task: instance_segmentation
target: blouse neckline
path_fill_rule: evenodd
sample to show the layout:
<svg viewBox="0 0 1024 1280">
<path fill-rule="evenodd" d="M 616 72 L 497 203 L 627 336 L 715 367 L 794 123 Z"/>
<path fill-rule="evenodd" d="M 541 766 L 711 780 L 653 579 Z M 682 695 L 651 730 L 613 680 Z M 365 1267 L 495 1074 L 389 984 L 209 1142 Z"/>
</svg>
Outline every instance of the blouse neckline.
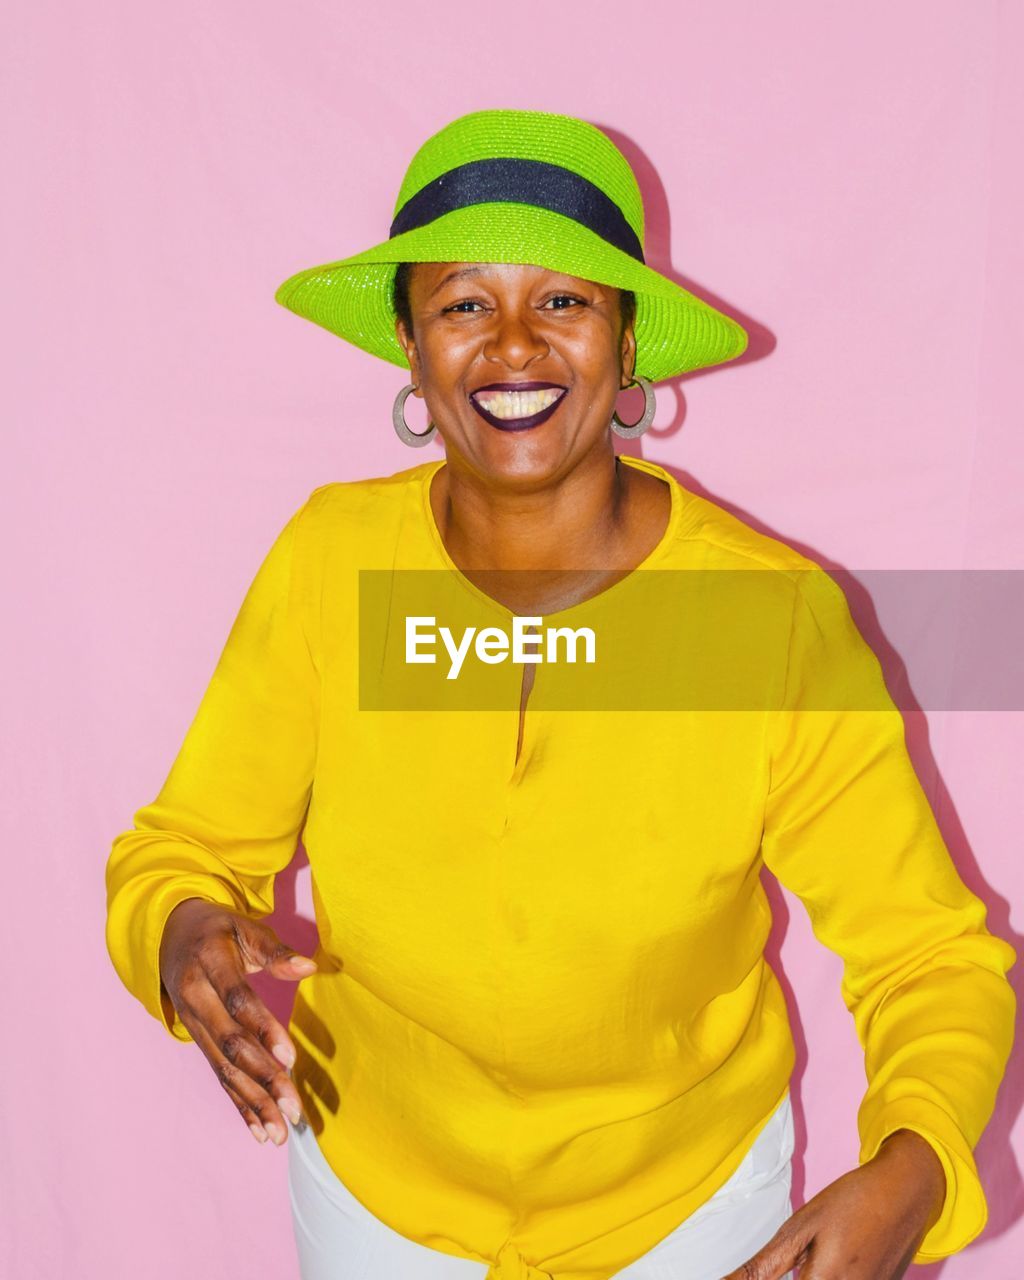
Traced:
<svg viewBox="0 0 1024 1280">
<path fill-rule="evenodd" d="M 665 481 L 669 485 L 671 505 L 666 529 L 657 543 L 645 557 L 624 576 L 611 585 L 584 600 L 560 610 L 541 615 L 545 618 L 561 618 L 604 603 L 617 592 L 635 581 L 635 575 L 650 568 L 664 557 L 674 540 L 680 523 L 682 510 L 682 491 L 676 479 L 660 465 L 649 460 L 618 454 L 621 462 L 652 474 Z M 425 467 L 420 486 L 423 516 L 433 549 L 442 564 L 478 602 L 507 619 L 515 616 L 513 611 L 485 593 L 465 575 L 449 554 L 435 519 L 430 499 L 430 490 L 434 475 L 447 463 L 444 457 Z"/>
</svg>

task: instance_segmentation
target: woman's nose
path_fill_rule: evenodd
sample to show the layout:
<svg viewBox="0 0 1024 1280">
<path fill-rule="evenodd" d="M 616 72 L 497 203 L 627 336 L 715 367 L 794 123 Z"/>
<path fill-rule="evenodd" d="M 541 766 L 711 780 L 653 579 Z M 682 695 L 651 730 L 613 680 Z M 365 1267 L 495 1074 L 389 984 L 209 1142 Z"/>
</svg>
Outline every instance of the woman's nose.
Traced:
<svg viewBox="0 0 1024 1280">
<path fill-rule="evenodd" d="M 503 362 L 511 368 L 521 368 L 537 357 L 546 355 L 549 349 L 547 341 L 532 317 L 521 312 L 498 313 L 484 348 L 485 358 Z"/>
</svg>

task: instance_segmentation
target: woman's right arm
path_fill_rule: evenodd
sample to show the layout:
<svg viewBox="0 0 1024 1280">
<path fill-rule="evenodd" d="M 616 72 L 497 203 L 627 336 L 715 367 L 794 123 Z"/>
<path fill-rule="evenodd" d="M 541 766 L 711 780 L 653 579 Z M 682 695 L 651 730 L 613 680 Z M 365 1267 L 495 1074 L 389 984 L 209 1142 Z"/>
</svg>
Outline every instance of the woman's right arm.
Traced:
<svg viewBox="0 0 1024 1280">
<path fill-rule="evenodd" d="M 312 637 L 316 621 L 315 556 L 308 524 L 317 489 L 282 529 L 249 587 L 184 742 L 157 797 L 134 814 L 134 826 L 115 838 L 106 866 L 108 953 L 123 984 L 176 1040 L 196 1042 L 248 1124 L 280 1126 L 282 1142 L 286 1131 L 277 1100 L 300 1102 L 284 1065 L 295 1053 L 286 1032 L 247 983 L 246 975 L 262 967 L 279 977 L 303 977 L 290 963 L 291 952 L 261 920 L 274 910 L 273 879 L 292 859 L 309 803 L 318 744 L 320 683 Z"/>
</svg>

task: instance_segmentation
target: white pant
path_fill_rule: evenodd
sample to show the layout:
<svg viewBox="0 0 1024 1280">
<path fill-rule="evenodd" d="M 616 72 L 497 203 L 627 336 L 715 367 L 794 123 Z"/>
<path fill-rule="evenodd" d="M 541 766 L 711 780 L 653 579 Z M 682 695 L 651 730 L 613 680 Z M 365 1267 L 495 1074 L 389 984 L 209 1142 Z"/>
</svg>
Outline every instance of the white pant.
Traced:
<svg viewBox="0 0 1024 1280">
<path fill-rule="evenodd" d="M 412 1241 L 380 1221 L 353 1196 L 327 1163 L 308 1124 L 289 1131 L 288 1179 L 301 1280 L 482 1280 L 489 1267 L 480 1261 L 456 1257 Z M 716 1193 L 650 1250 L 615 1274 L 617 1280 L 717 1280 L 738 1267 L 768 1241 L 791 1214 L 790 1189 L 794 1135 L 789 1091 L 736 1170 Z"/>
</svg>

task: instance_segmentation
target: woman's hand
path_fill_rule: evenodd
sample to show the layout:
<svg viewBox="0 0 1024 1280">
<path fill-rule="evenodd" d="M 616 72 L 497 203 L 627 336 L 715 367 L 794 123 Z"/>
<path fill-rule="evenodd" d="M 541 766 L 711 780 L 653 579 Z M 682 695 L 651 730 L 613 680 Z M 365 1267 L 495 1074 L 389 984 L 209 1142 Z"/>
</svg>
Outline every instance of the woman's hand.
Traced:
<svg viewBox="0 0 1024 1280">
<path fill-rule="evenodd" d="M 163 992 L 210 1063 L 222 1085 L 257 1140 L 264 1144 L 268 1136 L 279 1146 L 287 1140 L 286 1116 L 296 1125 L 301 1119 L 301 1099 L 287 1072 L 295 1061 L 295 1049 L 286 1031 L 246 982 L 246 975 L 265 969 L 276 977 L 295 980 L 314 972 L 317 964 L 281 942 L 269 926 L 199 897 L 180 902 L 168 916 L 161 941 L 159 963 Z"/>
<path fill-rule="evenodd" d="M 942 1211 L 946 1189 L 944 1168 L 928 1142 L 913 1130 L 899 1130 L 888 1136 L 872 1159 L 828 1185 L 790 1217 L 760 1251 L 723 1280 L 781 1280 L 792 1268 L 799 1267 L 799 1280 L 897 1280 L 904 1275 L 921 1240 Z"/>
</svg>

